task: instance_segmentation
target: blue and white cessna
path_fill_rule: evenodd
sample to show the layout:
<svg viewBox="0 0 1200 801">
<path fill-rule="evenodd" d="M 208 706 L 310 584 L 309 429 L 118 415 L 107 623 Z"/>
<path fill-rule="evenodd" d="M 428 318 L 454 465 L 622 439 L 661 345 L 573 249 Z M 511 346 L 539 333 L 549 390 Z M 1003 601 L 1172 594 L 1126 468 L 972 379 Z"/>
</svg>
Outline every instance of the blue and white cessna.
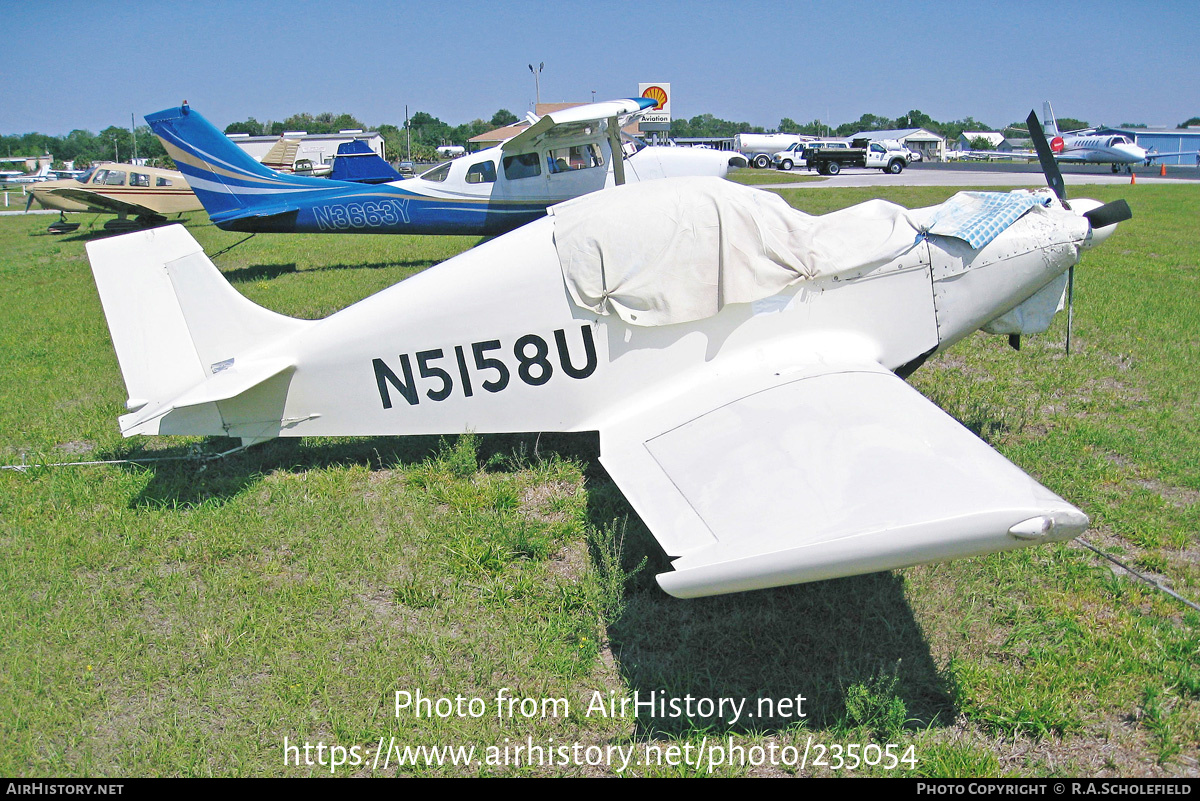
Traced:
<svg viewBox="0 0 1200 801">
<path fill-rule="evenodd" d="M 450 161 L 416 178 L 372 186 L 275 172 L 254 160 L 186 104 L 145 116 L 214 221 L 222 229 L 251 232 L 382 233 L 489 235 L 502 233 L 543 217 L 548 206 L 610 186 L 665 177 L 724 176 L 731 167 L 746 166 L 742 155 L 701 149 L 639 146 L 620 140 L 620 126 L 652 105 L 653 101 L 639 98 L 584 105 L 535 118 L 526 129 L 497 146 Z"/>
</svg>

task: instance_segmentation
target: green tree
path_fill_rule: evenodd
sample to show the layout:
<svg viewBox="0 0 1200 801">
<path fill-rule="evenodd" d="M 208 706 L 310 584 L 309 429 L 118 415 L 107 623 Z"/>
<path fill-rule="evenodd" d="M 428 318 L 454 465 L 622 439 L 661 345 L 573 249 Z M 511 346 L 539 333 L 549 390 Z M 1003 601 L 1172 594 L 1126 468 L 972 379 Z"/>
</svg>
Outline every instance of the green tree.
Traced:
<svg viewBox="0 0 1200 801">
<path fill-rule="evenodd" d="M 923 128 L 930 131 L 931 126 L 936 125 L 935 121 L 928 115 L 918 110 L 910 110 L 908 113 L 900 117 L 895 120 L 895 127 L 899 129 L 916 128 Z"/>
<path fill-rule="evenodd" d="M 971 138 L 970 142 L 971 150 L 990 151 L 995 149 L 995 147 L 987 137 L 981 136 Z"/>
<path fill-rule="evenodd" d="M 1073 131 L 1085 129 L 1091 127 L 1087 122 L 1073 118 L 1058 118 L 1057 123 L 1060 131 Z"/>
<path fill-rule="evenodd" d="M 245 120 L 247 121 L 230 123 L 224 130 L 224 134 L 247 134 L 253 136 L 260 136 L 264 135 L 265 131 L 264 125 L 256 120 L 253 116 Z"/>
<path fill-rule="evenodd" d="M 1193 117 L 1179 124 L 1176 128 L 1183 129 L 1196 126 L 1200 126 L 1200 117 Z"/>
<path fill-rule="evenodd" d="M 490 124 L 493 129 L 511 125 L 519 121 L 518 117 L 507 109 L 500 109 L 491 117 Z"/>
<path fill-rule="evenodd" d="M 413 143 L 435 148 L 448 142 L 451 137 L 452 129 L 444 122 L 426 112 L 418 111 L 409 118 L 409 127 L 412 133 Z"/>
</svg>

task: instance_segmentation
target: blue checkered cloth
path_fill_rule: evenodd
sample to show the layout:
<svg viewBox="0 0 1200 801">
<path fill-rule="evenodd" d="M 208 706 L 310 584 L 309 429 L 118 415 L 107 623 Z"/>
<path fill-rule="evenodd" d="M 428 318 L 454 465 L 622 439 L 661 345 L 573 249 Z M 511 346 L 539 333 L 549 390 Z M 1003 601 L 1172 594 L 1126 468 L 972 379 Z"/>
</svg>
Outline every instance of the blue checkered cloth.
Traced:
<svg viewBox="0 0 1200 801">
<path fill-rule="evenodd" d="M 974 249 L 979 249 L 988 244 L 1032 207 L 1044 204 L 1044 199 L 1025 191 L 1003 193 L 997 192 L 960 192 L 945 202 L 934 216 L 926 232 L 931 234 L 954 237 L 965 241 Z"/>
</svg>

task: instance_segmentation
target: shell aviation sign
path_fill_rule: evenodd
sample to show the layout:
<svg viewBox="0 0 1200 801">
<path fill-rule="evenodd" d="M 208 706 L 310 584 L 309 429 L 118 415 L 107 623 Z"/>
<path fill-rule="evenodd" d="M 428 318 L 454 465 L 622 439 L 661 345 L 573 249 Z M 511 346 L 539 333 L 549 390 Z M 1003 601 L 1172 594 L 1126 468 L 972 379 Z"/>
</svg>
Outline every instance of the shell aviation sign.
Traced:
<svg viewBox="0 0 1200 801">
<path fill-rule="evenodd" d="M 641 123 L 652 123 L 669 124 L 671 120 L 671 89 L 669 83 L 639 83 L 639 95 L 644 98 L 653 99 L 657 104 L 641 116 Z"/>
</svg>

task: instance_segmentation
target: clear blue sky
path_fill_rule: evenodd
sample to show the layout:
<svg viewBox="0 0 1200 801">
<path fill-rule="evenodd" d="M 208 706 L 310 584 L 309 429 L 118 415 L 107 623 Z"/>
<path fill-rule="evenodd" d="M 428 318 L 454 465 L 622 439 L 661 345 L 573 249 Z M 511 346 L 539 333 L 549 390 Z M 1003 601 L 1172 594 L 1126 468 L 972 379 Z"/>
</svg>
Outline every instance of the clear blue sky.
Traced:
<svg viewBox="0 0 1200 801">
<path fill-rule="evenodd" d="M 916 108 L 941 121 L 973 116 L 995 127 L 1021 119 L 1050 98 L 1058 115 L 1107 124 L 1130 122 L 1171 125 L 1200 114 L 1200 1 L 950 2 L 743 2 L 468 0 L 429 2 L 247 0 L 218 4 L 208 2 L 59 0 L 0 4 L 7 44 L 0 55 L 0 133 L 95 131 L 177 104 L 184 99 L 219 126 L 249 117 L 279 121 L 294 113 L 348 112 L 369 125 L 403 122 L 405 104 L 454 125 L 490 116 L 501 107 L 523 116 L 534 100 L 534 81 L 527 64 L 543 62 L 542 101 L 584 101 L 636 95 L 638 81 L 670 81 L 676 118 L 706 113 L 773 129 L 782 117 L 847 123 L 868 112 L 892 118 Z"/>
</svg>

